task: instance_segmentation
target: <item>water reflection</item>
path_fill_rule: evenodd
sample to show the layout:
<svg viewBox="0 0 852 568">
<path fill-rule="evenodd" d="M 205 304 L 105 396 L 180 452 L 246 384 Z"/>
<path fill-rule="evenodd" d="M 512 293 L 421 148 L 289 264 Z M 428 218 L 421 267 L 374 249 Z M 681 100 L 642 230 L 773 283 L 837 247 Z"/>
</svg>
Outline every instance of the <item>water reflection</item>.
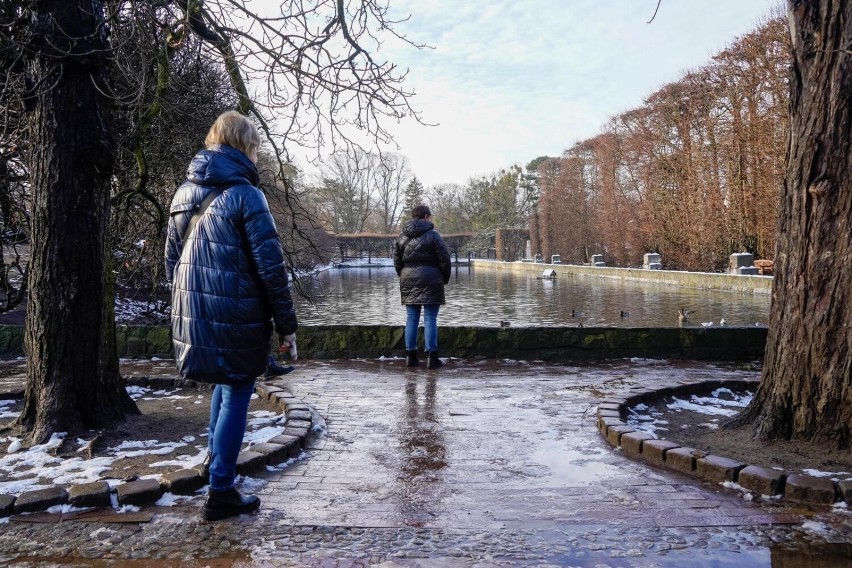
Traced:
<svg viewBox="0 0 852 568">
<path fill-rule="evenodd" d="M 447 466 L 447 452 L 442 431 L 436 415 L 436 378 L 431 375 L 424 379 L 411 372 L 406 381 L 404 415 L 400 425 L 399 437 L 402 459 L 398 476 L 400 516 L 406 525 L 420 527 L 434 517 L 434 506 L 438 501 L 437 493 L 441 470 Z M 421 403 L 418 396 L 418 386 L 423 382 L 423 398 Z"/>
<path fill-rule="evenodd" d="M 578 437 L 558 440 L 552 439 L 542 439 L 538 441 L 538 446 L 532 455 L 533 462 L 545 466 L 548 472 L 547 478 L 537 480 L 541 486 L 556 487 L 589 485 L 617 477 L 620 469 L 604 460 L 609 454 L 603 448 L 591 446 Z"/>
<path fill-rule="evenodd" d="M 836 568 L 842 566 L 852 566 L 852 543 L 845 543 L 830 543 L 800 544 L 792 546 L 786 544 L 776 545 L 771 548 L 771 568 Z"/>
<path fill-rule="evenodd" d="M 678 308 L 684 307 L 695 311 L 684 326 L 701 327 L 703 323 L 718 326 L 723 318 L 729 326 L 767 325 L 770 300 L 769 295 L 705 290 L 666 285 L 581 277 L 561 276 L 554 280 L 541 279 L 532 274 L 515 274 L 461 266 L 453 268 L 453 276 L 447 288 L 447 304 L 440 309 L 439 326 L 474 326 L 499 327 L 502 320 L 513 326 L 549 326 L 678 327 Z M 405 313 L 400 301 L 397 276 L 392 267 L 333 269 L 302 279 L 302 285 L 319 299 L 314 307 L 299 299 L 300 321 L 307 324 L 404 325 Z"/>
</svg>

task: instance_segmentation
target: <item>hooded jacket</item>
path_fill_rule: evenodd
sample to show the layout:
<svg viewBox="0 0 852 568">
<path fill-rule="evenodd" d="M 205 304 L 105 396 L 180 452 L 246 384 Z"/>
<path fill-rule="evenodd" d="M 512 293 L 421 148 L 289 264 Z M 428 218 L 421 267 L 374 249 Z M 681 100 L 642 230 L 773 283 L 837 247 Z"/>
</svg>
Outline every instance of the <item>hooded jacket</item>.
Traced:
<svg viewBox="0 0 852 568">
<path fill-rule="evenodd" d="M 443 240 L 432 223 L 423 219 L 411 219 L 406 225 L 396 243 L 394 251 L 394 266 L 400 278 L 400 288 L 402 304 L 423 305 L 445 303 L 444 285 L 449 282 L 451 271 L 451 261 L 449 253 Z"/>
<path fill-rule="evenodd" d="M 266 369 L 272 328 L 280 334 L 295 333 L 297 326 L 282 246 L 265 197 L 257 187 L 259 176 L 254 163 L 240 151 L 227 145 L 217 145 L 197 153 L 189 165 L 186 181 L 177 189 L 171 205 L 165 254 L 166 274 L 172 288 L 172 333 L 177 369 L 182 377 L 201 382 L 228 384 L 257 377 Z M 191 234 L 185 235 L 191 218 L 202 201 L 215 187 L 225 190 L 211 202 L 195 224 Z"/>
</svg>

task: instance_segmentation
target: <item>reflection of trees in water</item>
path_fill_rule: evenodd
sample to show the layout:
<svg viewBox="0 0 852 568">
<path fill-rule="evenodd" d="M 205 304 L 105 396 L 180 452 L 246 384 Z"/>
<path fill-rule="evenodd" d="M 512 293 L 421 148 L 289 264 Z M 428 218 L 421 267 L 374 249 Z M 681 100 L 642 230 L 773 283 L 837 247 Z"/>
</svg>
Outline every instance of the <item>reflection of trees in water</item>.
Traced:
<svg viewBox="0 0 852 568">
<path fill-rule="evenodd" d="M 435 515 L 431 510 L 437 500 L 437 488 L 435 484 L 439 479 L 439 472 L 447 466 L 443 435 L 436 413 L 436 379 L 432 375 L 425 379 L 422 403 L 418 401 L 418 377 L 410 376 L 407 381 L 405 410 L 400 430 L 400 446 L 402 454 L 402 460 L 397 478 L 400 489 L 400 513 L 404 522 L 411 526 L 421 526 Z"/>
</svg>

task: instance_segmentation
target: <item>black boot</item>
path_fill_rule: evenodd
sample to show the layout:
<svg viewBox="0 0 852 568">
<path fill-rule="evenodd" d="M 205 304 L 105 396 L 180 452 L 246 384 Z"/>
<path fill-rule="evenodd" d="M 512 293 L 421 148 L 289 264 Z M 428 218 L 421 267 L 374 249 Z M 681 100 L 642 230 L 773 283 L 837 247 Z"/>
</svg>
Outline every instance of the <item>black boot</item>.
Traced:
<svg viewBox="0 0 852 568">
<path fill-rule="evenodd" d="M 243 495 L 234 487 L 224 491 L 216 491 L 210 490 L 205 504 L 202 511 L 203 518 L 208 521 L 222 519 L 254 511 L 260 507 L 260 499 L 254 495 Z"/>
<path fill-rule="evenodd" d="M 428 358 L 427 361 L 427 369 L 433 369 L 441 367 L 444 363 L 439 359 L 437 351 L 431 351 L 427 353 Z"/>
<path fill-rule="evenodd" d="M 275 360 L 273 356 L 268 356 L 268 365 L 264 375 L 265 378 L 269 378 L 278 376 L 282 376 L 291 372 L 294 370 L 294 367 L 290 365 L 284 366 L 278 365 Z"/>
<path fill-rule="evenodd" d="M 206 480 L 210 479 L 209 478 L 209 470 L 212 460 L 212 452 L 208 451 L 203 461 L 199 467 L 195 470 L 198 472 L 199 476 Z"/>
<path fill-rule="evenodd" d="M 413 350 L 406 350 L 406 367 L 414 367 L 419 365 L 419 361 L 417 349 Z"/>
</svg>

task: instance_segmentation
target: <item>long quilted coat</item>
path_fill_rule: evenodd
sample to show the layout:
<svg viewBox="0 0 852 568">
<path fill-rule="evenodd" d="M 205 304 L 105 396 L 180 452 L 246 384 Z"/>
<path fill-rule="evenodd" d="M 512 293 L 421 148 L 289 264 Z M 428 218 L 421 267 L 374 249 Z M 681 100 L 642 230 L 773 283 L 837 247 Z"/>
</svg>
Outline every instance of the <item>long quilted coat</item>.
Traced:
<svg viewBox="0 0 852 568">
<path fill-rule="evenodd" d="M 259 180 L 256 167 L 243 153 L 227 145 L 219 145 L 200 151 L 191 161 L 185 182 L 178 188 L 171 205 L 165 254 L 166 274 L 172 286 L 172 333 L 177 368 L 182 377 L 202 382 L 228 384 L 255 378 L 266 369 L 268 352 L 273 327 L 280 334 L 295 333 L 297 325 L 281 243 L 264 195 L 256 186 Z M 194 211 L 216 186 L 225 190 L 212 201 L 194 226 L 192 234 L 184 235 Z"/>
<path fill-rule="evenodd" d="M 411 219 L 406 225 L 396 243 L 394 258 L 394 266 L 400 278 L 400 287 L 402 304 L 410 305 L 445 304 L 444 285 L 449 282 L 451 271 L 451 261 L 449 253 L 443 240 L 432 223 L 423 219 Z"/>
</svg>

